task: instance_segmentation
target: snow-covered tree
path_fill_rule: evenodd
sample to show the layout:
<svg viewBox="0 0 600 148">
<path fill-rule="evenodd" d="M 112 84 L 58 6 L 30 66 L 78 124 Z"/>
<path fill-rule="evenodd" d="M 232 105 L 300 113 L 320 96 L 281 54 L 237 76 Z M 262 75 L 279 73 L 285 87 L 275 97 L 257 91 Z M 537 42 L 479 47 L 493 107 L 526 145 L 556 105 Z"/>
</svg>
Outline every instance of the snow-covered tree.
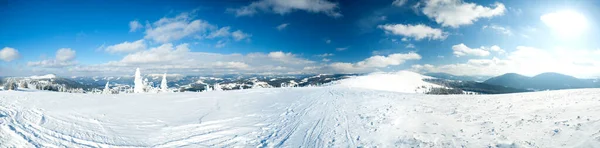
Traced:
<svg viewBox="0 0 600 148">
<path fill-rule="evenodd" d="M 214 86 L 213 85 L 215 91 L 222 91 L 222 89 L 219 83 L 215 83 Z"/>
<path fill-rule="evenodd" d="M 111 92 L 109 88 L 109 82 L 108 80 L 103 91 L 103 94 L 110 94 Z"/>
<path fill-rule="evenodd" d="M 205 91 L 206 92 L 211 91 L 211 89 L 209 85 L 206 85 L 205 88 L 204 92 Z"/>
<path fill-rule="evenodd" d="M 161 89 L 161 92 L 168 92 L 167 80 L 166 79 L 166 73 L 164 73 L 163 78 L 161 82 L 161 87 L 160 85 Z"/>
<path fill-rule="evenodd" d="M 16 90 L 18 86 L 17 83 L 14 82 L 14 81 L 10 81 L 6 83 L 5 82 L 4 90 Z"/>
<path fill-rule="evenodd" d="M 141 69 L 137 68 L 135 73 L 134 86 L 134 93 L 143 93 L 144 91 L 145 84 L 144 86 L 141 75 L 140 70 Z"/>
</svg>

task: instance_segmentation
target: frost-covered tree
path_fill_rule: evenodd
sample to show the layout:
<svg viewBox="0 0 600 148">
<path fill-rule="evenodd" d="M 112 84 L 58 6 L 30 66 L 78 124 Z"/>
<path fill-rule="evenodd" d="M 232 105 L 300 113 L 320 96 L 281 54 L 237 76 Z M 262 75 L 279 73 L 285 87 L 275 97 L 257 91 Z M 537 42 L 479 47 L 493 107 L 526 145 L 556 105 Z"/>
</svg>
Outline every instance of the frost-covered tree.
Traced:
<svg viewBox="0 0 600 148">
<path fill-rule="evenodd" d="M 207 92 L 212 90 L 211 89 L 209 85 L 205 85 L 205 90 L 203 91 Z"/>
<path fill-rule="evenodd" d="M 5 82 L 4 90 L 16 90 L 18 86 L 17 83 L 14 82 L 14 81 L 10 81 L 6 83 Z"/>
<path fill-rule="evenodd" d="M 109 82 L 108 80 L 103 91 L 103 94 L 110 94 L 111 92 L 109 88 Z"/>
<path fill-rule="evenodd" d="M 137 68 L 135 73 L 134 84 L 134 93 L 143 93 L 144 91 L 145 84 L 144 86 L 141 75 L 140 70 L 141 69 Z"/>
<path fill-rule="evenodd" d="M 161 86 L 159 87 L 161 87 L 161 91 L 163 92 L 167 92 L 168 90 L 167 82 L 166 77 L 166 73 L 164 73 L 163 78 L 161 82 Z"/>
<path fill-rule="evenodd" d="M 215 83 L 214 86 L 214 90 L 217 91 L 222 91 L 222 89 L 219 83 Z"/>
</svg>

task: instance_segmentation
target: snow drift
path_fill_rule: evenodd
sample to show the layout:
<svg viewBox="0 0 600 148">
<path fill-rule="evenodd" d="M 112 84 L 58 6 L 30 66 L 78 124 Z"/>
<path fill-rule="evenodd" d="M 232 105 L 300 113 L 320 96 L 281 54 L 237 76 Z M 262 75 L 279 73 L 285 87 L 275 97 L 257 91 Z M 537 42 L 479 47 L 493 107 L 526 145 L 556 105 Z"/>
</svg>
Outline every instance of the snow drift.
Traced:
<svg viewBox="0 0 600 148">
<path fill-rule="evenodd" d="M 400 72 L 385 73 L 381 72 L 373 73 L 363 76 L 359 76 L 338 81 L 334 82 L 334 85 L 347 86 L 347 87 L 389 91 L 407 93 L 424 93 L 430 88 L 438 87 L 439 88 L 443 86 L 435 84 L 429 83 L 422 80 L 428 78 L 433 78 L 409 71 L 398 71 Z"/>
</svg>

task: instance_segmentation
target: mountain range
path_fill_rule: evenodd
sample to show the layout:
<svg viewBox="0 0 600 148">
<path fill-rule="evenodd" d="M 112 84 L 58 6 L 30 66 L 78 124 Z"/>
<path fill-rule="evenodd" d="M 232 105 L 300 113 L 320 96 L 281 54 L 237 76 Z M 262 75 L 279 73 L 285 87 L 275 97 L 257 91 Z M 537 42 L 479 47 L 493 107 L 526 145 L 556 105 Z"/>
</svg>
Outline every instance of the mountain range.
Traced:
<svg viewBox="0 0 600 148">
<path fill-rule="evenodd" d="M 535 91 L 544 90 L 573 89 L 574 88 L 589 88 L 600 87 L 600 83 L 596 80 L 592 79 L 579 79 L 572 76 L 562 74 L 558 73 L 549 72 L 545 73 L 542 73 L 532 77 L 530 77 L 514 73 L 509 73 L 499 76 L 491 78 L 483 82 L 487 84 L 498 85 L 515 88 L 533 90 Z"/>
</svg>

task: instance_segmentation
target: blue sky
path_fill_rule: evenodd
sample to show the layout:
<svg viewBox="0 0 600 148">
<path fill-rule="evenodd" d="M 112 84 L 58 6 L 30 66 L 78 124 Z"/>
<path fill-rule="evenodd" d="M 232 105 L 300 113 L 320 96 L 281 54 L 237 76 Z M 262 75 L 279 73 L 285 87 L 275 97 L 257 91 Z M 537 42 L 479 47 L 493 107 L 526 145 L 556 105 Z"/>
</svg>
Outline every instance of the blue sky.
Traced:
<svg viewBox="0 0 600 148">
<path fill-rule="evenodd" d="M 66 76 L 115 75 L 131 75 L 137 66 L 147 73 L 177 73 L 190 75 L 236 73 L 269 74 L 326 73 L 363 73 L 381 71 L 411 70 L 421 72 L 444 72 L 459 75 L 498 75 L 510 72 L 531 75 L 547 72 L 558 72 L 585 78 L 600 76 L 600 44 L 593 39 L 598 38 L 597 19 L 599 2 L 590 1 L 544 0 L 523 1 L 519 0 L 495 1 L 451 0 L 385 0 L 363 1 L 313 0 L 256 0 L 252 1 L 35 1 L 4 1 L 0 3 L 0 49 L 0 76 L 14 76 L 53 73 Z"/>
</svg>

